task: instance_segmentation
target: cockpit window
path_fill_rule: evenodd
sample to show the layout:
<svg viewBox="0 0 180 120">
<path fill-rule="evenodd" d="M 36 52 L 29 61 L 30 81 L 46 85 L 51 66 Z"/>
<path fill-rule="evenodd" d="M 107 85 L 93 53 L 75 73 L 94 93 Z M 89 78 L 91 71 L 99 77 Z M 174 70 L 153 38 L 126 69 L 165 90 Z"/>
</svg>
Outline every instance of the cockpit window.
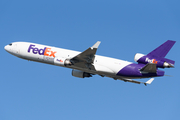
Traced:
<svg viewBox="0 0 180 120">
<path fill-rule="evenodd" d="M 12 46 L 12 43 L 8 44 L 11 46 Z"/>
</svg>

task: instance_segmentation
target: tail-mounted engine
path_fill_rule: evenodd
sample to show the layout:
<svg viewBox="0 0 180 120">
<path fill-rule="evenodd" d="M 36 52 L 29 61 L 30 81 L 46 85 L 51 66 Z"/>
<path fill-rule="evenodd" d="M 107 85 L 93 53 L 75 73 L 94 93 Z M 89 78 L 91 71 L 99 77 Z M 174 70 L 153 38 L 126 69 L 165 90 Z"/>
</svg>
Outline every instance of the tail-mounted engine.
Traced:
<svg viewBox="0 0 180 120">
<path fill-rule="evenodd" d="M 167 68 L 174 67 L 174 61 L 169 59 L 156 57 L 154 56 L 148 56 L 143 54 L 137 53 L 134 58 L 134 61 L 140 63 L 145 64 L 150 63 L 154 63 L 158 66 L 156 67 L 163 68 Z"/>
</svg>

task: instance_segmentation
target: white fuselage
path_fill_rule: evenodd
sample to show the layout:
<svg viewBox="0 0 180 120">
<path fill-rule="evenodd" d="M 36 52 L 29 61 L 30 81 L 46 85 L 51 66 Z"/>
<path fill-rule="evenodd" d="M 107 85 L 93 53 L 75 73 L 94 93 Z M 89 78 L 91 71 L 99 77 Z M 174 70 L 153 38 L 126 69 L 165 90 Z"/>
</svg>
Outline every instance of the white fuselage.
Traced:
<svg viewBox="0 0 180 120">
<path fill-rule="evenodd" d="M 98 41 L 91 47 L 82 52 L 75 51 L 66 49 L 58 48 L 50 46 L 33 43 L 27 42 L 15 42 L 5 46 L 5 50 L 10 53 L 20 58 L 26 59 L 27 60 L 39 62 L 53 65 L 65 67 L 73 69 L 71 74 L 75 77 L 83 78 L 87 77 L 91 77 L 93 75 L 97 74 L 103 77 L 104 76 L 112 78 L 116 80 L 118 79 L 126 82 L 130 82 L 140 84 L 142 83 L 146 85 L 147 84 L 151 84 L 151 82 L 155 79 L 151 77 L 159 77 L 164 76 L 165 71 L 159 70 L 157 69 L 160 68 L 169 68 L 174 66 L 175 61 L 168 59 L 164 58 L 174 44 L 175 42 L 176 41 L 168 40 L 157 48 L 148 54 L 147 55 L 139 54 L 139 53 L 135 55 L 134 60 L 139 63 L 137 64 L 113 58 L 97 55 L 96 54 L 97 49 L 101 42 L 99 41 Z M 137 81 L 131 79 L 138 79 L 141 78 L 152 78 L 146 82 Z"/>
<path fill-rule="evenodd" d="M 98 74 L 102 76 L 105 76 L 117 79 L 122 76 L 117 76 L 116 74 L 127 65 L 131 64 L 133 63 L 129 62 L 121 60 L 103 56 L 95 55 L 95 57 L 93 65 L 95 69 L 96 70 L 92 69 L 84 68 L 72 66 L 66 66 L 63 64 L 64 60 L 73 58 L 74 57 L 81 53 L 76 51 L 59 48 L 49 46 L 26 42 L 15 42 L 10 46 L 5 46 L 6 51 L 16 56 L 27 60 L 40 62 L 50 64 L 59 66 L 66 67 L 79 70 L 93 74 Z"/>
</svg>

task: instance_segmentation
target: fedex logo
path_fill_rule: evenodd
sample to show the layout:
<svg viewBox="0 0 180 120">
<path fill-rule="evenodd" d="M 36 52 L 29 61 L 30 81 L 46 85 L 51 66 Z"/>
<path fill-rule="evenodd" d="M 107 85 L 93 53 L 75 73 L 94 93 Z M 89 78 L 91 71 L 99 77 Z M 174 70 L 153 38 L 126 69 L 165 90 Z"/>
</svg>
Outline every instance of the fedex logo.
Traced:
<svg viewBox="0 0 180 120">
<path fill-rule="evenodd" d="M 58 62 L 63 62 L 63 60 L 59 59 L 61 60 L 57 59 Z"/>
<path fill-rule="evenodd" d="M 38 49 L 40 48 L 35 47 L 35 45 L 31 44 L 28 49 L 29 54 L 32 50 L 33 55 L 34 54 L 37 54 L 51 57 L 55 57 L 55 55 L 56 51 L 52 51 L 51 48 L 45 47 L 42 49 Z"/>
<path fill-rule="evenodd" d="M 145 61 L 149 63 L 153 63 L 157 64 L 159 62 L 155 60 L 157 59 L 152 59 L 152 60 L 148 58 L 147 57 Z"/>
</svg>

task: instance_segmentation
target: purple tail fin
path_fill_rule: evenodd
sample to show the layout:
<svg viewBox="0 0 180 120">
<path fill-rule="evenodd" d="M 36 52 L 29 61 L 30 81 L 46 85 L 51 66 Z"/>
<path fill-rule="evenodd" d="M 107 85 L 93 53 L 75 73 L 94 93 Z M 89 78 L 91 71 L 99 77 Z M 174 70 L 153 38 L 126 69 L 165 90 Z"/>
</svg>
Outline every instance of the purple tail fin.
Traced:
<svg viewBox="0 0 180 120">
<path fill-rule="evenodd" d="M 168 40 L 167 41 L 151 52 L 146 56 L 153 57 L 155 57 L 167 62 L 173 64 L 174 66 L 175 61 L 168 59 L 164 58 L 167 54 L 171 48 L 172 48 L 176 41 Z"/>
<path fill-rule="evenodd" d="M 164 58 L 172 47 L 175 43 L 176 41 L 169 40 L 167 41 L 151 52 L 146 56 L 152 56 Z"/>
</svg>

